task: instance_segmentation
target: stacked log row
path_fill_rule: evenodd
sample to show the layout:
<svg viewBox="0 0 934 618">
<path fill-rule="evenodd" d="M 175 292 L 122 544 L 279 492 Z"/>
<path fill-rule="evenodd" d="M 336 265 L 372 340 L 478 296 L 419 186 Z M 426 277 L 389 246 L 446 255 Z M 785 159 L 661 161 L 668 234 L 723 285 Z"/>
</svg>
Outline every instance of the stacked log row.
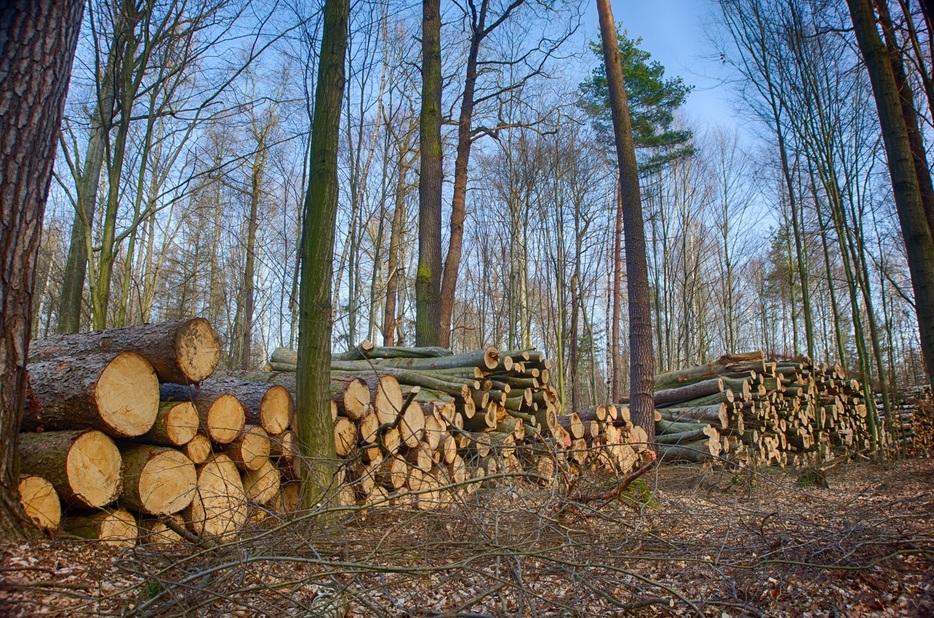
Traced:
<svg viewBox="0 0 934 618">
<path fill-rule="evenodd" d="M 781 360 L 766 359 L 760 351 L 746 354 L 728 355 L 711 364 L 657 375 L 656 383 L 656 431 L 660 455 L 668 459 L 702 461 L 720 458 L 742 463 L 756 462 L 767 465 L 799 465 L 820 457 L 825 459 L 836 453 L 863 450 L 870 446 L 866 392 L 858 381 L 851 379 L 843 368 L 813 363 L 806 359 Z"/>
<path fill-rule="evenodd" d="M 194 536 L 227 540 L 235 537 L 249 521 L 297 508 L 297 441 L 293 431 L 295 374 L 290 372 L 214 372 L 220 354 L 216 336 L 203 319 L 57 337 L 32 343 L 29 401 L 20 436 L 22 460 L 21 500 L 26 511 L 39 525 L 125 547 L 143 539 L 156 543 Z M 332 359 L 331 399 L 335 445 L 343 461 L 334 488 L 341 503 L 374 504 L 389 500 L 433 509 L 480 485 L 463 481 L 481 476 L 489 483 L 518 472 L 543 483 L 590 468 L 627 472 L 639 461 L 646 435 L 629 421 L 628 410 L 611 406 L 559 418 L 560 402 L 549 377 L 550 363 L 535 349 L 500 353 L 495 347 L 460 355 L 436 348 L 379 348 L 365 344 Z M 279 350 L 273 359 L 277 369 L 295 369 Z"/>
<path fill-rule="evenodd" d="M 885 425 L 889 431 L 889 445 L 898 453 L 905 456 L 928 457 L 934 452 L 934 400 L 930 386 L 911 388 L 904 395 L 893 407 L 893 418 Z"/>
<path fill-rule="evenodd" d="M 345 483 L 342 500 L 376 504 L 387 499 L 407 501 L 420 508 L 429 508 L 453 499 L 457 492 L 440 491 L 438 487 L 461 483 L 468 478 L 491 477 L 483 482 L 494 483 L 505 474 L 522 474 L 543 483 L 553 482 L 560 467 L 567 475 L 594 468 L 626 472 L 635 465 L 645 447 L 645 433 L 631 424 L 627 409 L 613 406 L 591 410 L 581 415 L 559 416 L 561 408 L 557 391 L 550 383 L 551 363 L 537 350 L 500 351 L 494 348 L 456 355 L 441 348 L 377 348 L 365 342 L 348 353 L 331 357 L 334 434 L 338 455 L 344 458 Z M 294 391 L 297 358 L 294 351 L 279 348 L 273 353 L 269 367 L 275 371 L 262 374 L 235 373 L 237 377 L 282 385 Z M 477 483 L 464 485 L 463 492 L 475 490 Z"/>
<path fill-rule="evenodd" d="M 30 343 L 27 399 L 19 442 L 22 476 L 19 487 L 23 509 L 38 526 L 51 530 L 60 528 L 66 532 L 120 546 L 136 544 L 142 532 L 152 530 L 161 519 L 181 516 L 199 496 L 203 457 L 187 447 L 202 435 L 209 451 L 214 447 L 205 431 L 208 427 L 194 403 L 160 401 L 160 382 L 200 383 L 215 370 L 220 348 L 216 334 L 204 319 L 193 320 L 55 337 Z M 238 426 L 224 427 L 233 442 L 240 432 Z"/>
</svg>

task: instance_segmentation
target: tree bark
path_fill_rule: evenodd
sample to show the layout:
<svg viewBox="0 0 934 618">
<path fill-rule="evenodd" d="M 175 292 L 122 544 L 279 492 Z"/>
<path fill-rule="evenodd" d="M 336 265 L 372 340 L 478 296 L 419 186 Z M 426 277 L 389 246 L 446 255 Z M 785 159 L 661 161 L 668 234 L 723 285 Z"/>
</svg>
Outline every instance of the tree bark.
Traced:
<svg viewBox="0 0 934 618">
<path fill-rule="evenodd" d="M 441 25 L 440 0 L 423 0 L 422 33 L 422 101 L 420 121 L 419 245 L 416 279 L 416 346 L 430 346 L 442 344 L 441 332 L 444 322 L 440 319 L 442 275 L 441 247 L 442 225 L 441 219 L 443 174 L 441 133 L 442 115 L 441 109 L 442 87 L 440 29 Z"/>
<path fill-rule="evenodd" d="M 135 352 L 145 357 L 152 365 L 161 381 L 181 384 L 198 383 L 212 374 L 218 363 L 220 354 L 220 342 L 209 322 L 201 317 L 187 320 L 134 326 L 124 328 L 56 336 L 31 342 L 29 358 L 31 362 L 54 360 L 58 356 L 70 356 L 101 352 Z"/>
<path fill-rule="evenodd" d="M 608 86 L 610 97 L 623 203 L 623 221 L 627 269 L 627 286 L 630 317 L 630 406 L 633 422 L 646 430 L 650 444 L 654 438 L 654 354 L 652 337 L 650 297 L 642 210 L 634 143 L 616 30 L 609 0 L 597 0 Z"/>
<path fill-rule="evenodd" d="M 876 28 L 870 0 L 847 0 L 857 40 L 869 73 L 879 115 L 898 215 L 905 244 L 914 293 L 921 345 L 929 379 L 934 384 L 934 238 L 925 214 L 907 127 L 902 113 L 898 86 L 884 45 Z"/>
<path fill-rule="evenodd" d="M 323 497 L 329 485 L 333 471 L 328 463 L 336 461 L 332 424 L 329 386 L 332 321 L 332 294 L 333 252 L 338 201 L 338 177 L 337 170 L 341 104 L 345 82 L 345 59 L 348 35 L 349 0 L 325 0 L 323 11 L 324 22 L 315 98 L 308 185 L 304 208 L 304 237 L 309 240 L 302 248 L 301 282 L 299 310 L 299 351 L 297 378 L 297 409 L 301 411 L 296 426 L 303 455 L 316 465 L 300 467 L 305 488 L 302 506 L 311 507 Z"/>
<path fill-rule="evenodd" d="M 22 537 L 27 531 L 26 519 L 16 495 L 19 478 L 17 458 L 17 436 L 26 394 L 26 363 L 33 308 L 32 298 L 35 280 L 35 268 L 45 205 L 49 190 L 57 140 L 84 4 L 77 0 L 62 0 L 41 3 L 28 0 L 6 2 L 0 14 L 0 265 L 0 395 L 0 536 Z"/>
</svg>

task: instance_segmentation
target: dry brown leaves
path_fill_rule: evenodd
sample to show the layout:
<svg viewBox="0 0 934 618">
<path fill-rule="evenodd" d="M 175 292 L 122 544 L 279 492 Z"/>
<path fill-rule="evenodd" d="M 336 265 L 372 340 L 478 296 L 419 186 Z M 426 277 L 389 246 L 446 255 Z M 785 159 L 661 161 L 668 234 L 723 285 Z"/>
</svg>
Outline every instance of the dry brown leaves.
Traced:
<svg viewBox="0 0 934 618">
<path fill-rule="evenodd" d="M 280 525 L 269 517 L 237 543 L 206 551 L 186 546 L 142 546 L 118 553 L 100 546 L 66 539 L 0 545 L 0 615 L 255 616 L 321 616 L 341 614 L 326 608 L 338 606 L 350 616 L 436 617 L 535 616 L 927 616 L 934 615 L 934 459 L 919 459 L 882 464 L 852 463 L 828 471 L 829 489 L 798 486 L 792 470 L 714 471 L 694 466 L 666 467 L 650 472 L 651 501 L 631 490 L 620 500 L 568 506 L 560 491 L 508 480 L 438 511 L 425 513 L 401 505 L 341 513 L 330 528 L 315 516 Z M 612 481 L 591 478 L 594 491 L 612 489 Z"/>
</svg>

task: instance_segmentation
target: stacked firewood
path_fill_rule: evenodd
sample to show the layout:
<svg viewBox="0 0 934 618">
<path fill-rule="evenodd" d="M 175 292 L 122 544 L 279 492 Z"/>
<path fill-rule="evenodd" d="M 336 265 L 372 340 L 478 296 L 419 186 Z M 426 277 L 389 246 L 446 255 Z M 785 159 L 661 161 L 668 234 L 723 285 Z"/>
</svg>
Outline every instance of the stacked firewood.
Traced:
<svg viewBox="0 0 934 618">
<path fill-rule="evenodd" d="M 934 451 L 934 397 L 929 386 L 923 386 L 908 390 L 893 408 L 893 417 L 887 425 L 891 430 L 888 443 L 899 453 L 908 456 L 930 456 Z"/>
<path fill-rule="evenodd" d="M 19 487 L 24 510 L 41 526 L 117 545 L 133 545 L 139 538 L 155 541 L 235 538 L 249 520 L 294 510 L 298 502 L 298 442 L 293 429 L 296 357 L 281 349 L 273 357 L 275 372 L 215 372 L 221 347 L 208 322 L 195 320 L 61 336 L 31 343 L 28 402 L 20 436 L 23 475 Z M 435 348 L 378 348 L 365 343 L 354 350 L 332 357 L 331 409 L 336 450 L 342 461 L 332 488 L 341 504 L 403 503 L 419 508 L 435 508 L 483 484 L 519 474 L 542 484 L 592 468 L 628 473 L 645 455 L 645 432 L 630 423 L 627 408 L 608 407 L 565 416 L 549 377 L 550 363 L 535 349 L 501 353 L 494 348 L 458 355 Z"/>
<path fill-rule="evenodd" d="M 806 463 L 820 454 L 825 459 L 835 452 L 864 450 L 870 446 L 866 393 L 859 381 L 850 378 L 842 368 L 813 363 L 806 359 L 784 360 L 767 360 L 761 352 L 726 356 L 708 365 L 659 374 L 656 379 L 657 436 L 659 455 L 669 459 L 704 461 L 719 457 L 743 463 L 754 460 L 765 465 L 796 465 Z"/>
<path fill-rule="evenodd" d="M 645 446 L 645 431 L 632 425 L 626 408 L 586 412 L 559 417 L 560 400 L 550 381 L 550 362 L 534 349 L 501 352 L 494 348 L 457 355 L 440 348 L 378 348 L 366 341 L 351 352 L 331 357 L 333 410 L 336 451 L 344 460 L 346 488 L 341 499 L 376 503 L 391 499 L 411 502 L 424 509 L 453 498 L 457 494 L 436 489 L 482 476 L 487 484 L 504 475 L 524 475 L 546 484 L 553 481 L 559 469 L 570 475 L 594 468 L 626 473 L 636 465 Z M 294 391 L 297 358 L 295 352 L 280 348 L 273 353 L 269 367 L 275 370 L 264 374 L 236 372 L 236 377 L 282 385 Z M 474 491 L 480 482 L 464 484 L 462 491 Z"/>
<path fill-rule="evenodd" d="M 229 538 L 240 530 L 254 506 L 287 502 L 292 492 L 280 489 L 283 470 L 290 458 L 293 397 L 283 386 L 264 386 L 245 381 L 209 379 L 218 363 L 220 347 L 216 334 L 204 319 L 60 336 L 31 342 L 28 370 L 28 398 L 20 435 L 21 470 L 20 497 L 25 510 L 40 526 L 118 545 L 133 545 L 139 537 L 155 541 L 176 540 L 181 536 Z"/>
</svg>

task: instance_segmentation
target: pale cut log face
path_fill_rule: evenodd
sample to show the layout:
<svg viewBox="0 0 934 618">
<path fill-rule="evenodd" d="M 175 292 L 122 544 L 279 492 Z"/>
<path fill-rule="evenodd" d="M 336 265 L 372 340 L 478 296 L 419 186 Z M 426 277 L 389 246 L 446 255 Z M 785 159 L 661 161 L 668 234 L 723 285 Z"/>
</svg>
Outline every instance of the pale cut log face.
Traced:
<svg viewBox="0 0 934 618">
<path fill-rule="evenodd" d="M 50 482 L 39 476 L 28 476 L 21 479 L 19 486 L 20 500 L 26 514 L 31 519 L 42 529 L 54 529 L 59 525 L 61 518 L 61 504 L 57 493 Z"/>
<path fill-rule="evenodd" d="M 263 395 L 260 412 L 262 426 L 269 434 L 279 434 L 286 430 L 291 424 L 294 411 L 292 396 L 286 388 L 275 384 Z"/>
<path fill-rule="evenodd" d="M 103 507 L 116 499 L 120 492 L 122 476 L 121 477 L 122 457 L 116 445 L 108 436 L 98 431 L 88 431 L 77 438 L 68 453 L 66 461 L 66 474 L 71 487 L 78 499 L 93 508 Z"/>
<path fill-rule="evenodd" d="M 100 541 L 105 544 L 122 548 L 135 546 L 138 535 L 138 529 L 133 515 L 124 510 L 118 509 L 104 519 L 100 528 Z"/>
<path fill-rule="evenodd" d="M 185 445 L 193 439 L 197 432 L 199 424 L 199 420 L 197 410 L 194 404 L 190 402 L 181 402 L 174 407 L 170 413 L 170 422 L 168 428 L 169 438 L 177 445 Z"/>
<path fill-rule="evenodd" d="M 230 395 L 221 395 L 212 405 L 208 414 L 207 423 L 210 436 L 217 442 L 221 444 L 228 444 L 238 437 L 243 428 L 245 421 L 245 411 L 237 398 Z"/>
<path fill-rule="evenodd" d="M 218 337 L 207 321 L 202 319 L 195 319 L 190 321 L 184 331 L 179 333 L 176 341 L 177 357 L 178 364 L 183 373 L 194 382 L 200 382 L 212 374 L 218 363 L 220 355 L 220 345 Z"/>
<path fill-rule="evenodd" d="M 150 460 L 140 474 L 139 485 L 140 498 L 149 513 L 155 515 L 168 515 L 182 510 L 191 503 L 197 484 L 197 474 L 194 466 L 190 459 L 180 452 L 173 450 L 165 450 Z"/>
<path fill-rule="evenodd" d="M 132 437 L 142 435 L 151 429 L 158 413 L 159 397 L 159 386 L 156 374 L 149 362 L 137 353 L 125 352 L 118 355 L 106 366 L 97 382 L 95 389 L 95 397 L 101 417 L 122 436 Z"/>
</svg>

